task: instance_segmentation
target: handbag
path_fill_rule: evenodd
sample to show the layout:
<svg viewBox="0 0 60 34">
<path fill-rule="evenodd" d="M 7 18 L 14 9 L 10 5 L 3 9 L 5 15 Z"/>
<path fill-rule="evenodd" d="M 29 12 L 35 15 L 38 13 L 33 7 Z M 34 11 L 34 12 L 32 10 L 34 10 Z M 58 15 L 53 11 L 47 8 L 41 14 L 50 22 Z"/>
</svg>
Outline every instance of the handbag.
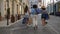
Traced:
<svg viewBox="0 0 60 34">
<path fill-rule="evenodd" d="M 33 18 L 29 17 L 29 24 L 28 22 L 29 25 L 32 24 L 32 19 Z"/>
</svg>

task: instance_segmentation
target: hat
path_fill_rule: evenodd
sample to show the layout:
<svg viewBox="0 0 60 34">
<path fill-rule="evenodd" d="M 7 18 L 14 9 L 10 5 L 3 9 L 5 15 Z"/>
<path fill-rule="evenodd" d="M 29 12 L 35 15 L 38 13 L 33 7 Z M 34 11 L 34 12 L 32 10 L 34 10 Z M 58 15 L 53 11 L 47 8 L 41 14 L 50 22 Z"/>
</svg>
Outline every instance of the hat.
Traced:
<svg viewBox="0 0 60 34">
<path fill-rule="evenodd" d="M 43 8 L 45 8 L 45 6 L 40 7 Z"/>
</svg>

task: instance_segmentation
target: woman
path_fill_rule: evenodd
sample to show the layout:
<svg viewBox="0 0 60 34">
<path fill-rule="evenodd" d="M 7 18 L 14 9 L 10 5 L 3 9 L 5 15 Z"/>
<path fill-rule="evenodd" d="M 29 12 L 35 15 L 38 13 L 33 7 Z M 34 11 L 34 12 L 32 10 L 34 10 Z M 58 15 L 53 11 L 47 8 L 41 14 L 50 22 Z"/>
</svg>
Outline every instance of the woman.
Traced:
<svg viewBox="0 0 60 34">
<path fill-rule="evenodd" d="M 42 15 L 41 16 L 42 24 L 44 27 L 47 23 L 46 20 L 49 19 L 49 15 L 48 14 L 45 7 L 43 5 L 42 10 Z"/>
<path fill-rule="evenodd" d="M 31 15 L 33 22 L 33 24 L 34 30 L 38 28 L 38 27 L 37 24 L 38 26 L 37 21 L 37 14 L 38 16 L 37 11 L 37 5 L 33 5 L 33 8 L 31 8 Z"/>
<path fill-rule="evenodd" d="M 31 21 L 30 14 L 30 12 L 28 8 L 28 6 L 26 6 L 24 10 L 24 12 L 26 20 L 25 19 L 27 27 L 29 27 L 31 23 L 32 19 Z"/>
<path fill-rule="evenodd" d="M 29 21 L 29 10 L 27 4 L 24 10 L 24 14 L 25 14 L 24 18 L 26 23 L 25 24 L 27 25 Z"/>
</svg>

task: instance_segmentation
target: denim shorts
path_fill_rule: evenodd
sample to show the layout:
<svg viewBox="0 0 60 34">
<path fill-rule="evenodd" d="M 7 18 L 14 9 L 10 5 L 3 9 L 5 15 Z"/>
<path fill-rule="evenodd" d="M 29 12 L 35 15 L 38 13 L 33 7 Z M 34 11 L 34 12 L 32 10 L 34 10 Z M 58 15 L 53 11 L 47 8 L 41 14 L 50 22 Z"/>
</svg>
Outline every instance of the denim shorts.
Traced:
<svg viewBox="0 0 60 34">
<path fill-rule="evenodd" d="M 41 19 L 45 18 L 43 19 L 48 20 L 49 17 L 48 14 L 42 14 L 41 17 Z"/>
</svg>

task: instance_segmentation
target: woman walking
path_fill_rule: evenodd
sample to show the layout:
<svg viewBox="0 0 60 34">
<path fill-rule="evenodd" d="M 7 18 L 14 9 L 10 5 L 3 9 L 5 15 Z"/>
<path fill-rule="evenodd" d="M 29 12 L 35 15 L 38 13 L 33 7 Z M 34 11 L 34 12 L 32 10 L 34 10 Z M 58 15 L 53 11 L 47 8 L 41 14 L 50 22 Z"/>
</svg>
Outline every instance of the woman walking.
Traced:
<svg viewBox="0 0 60 34">
<path fill-rule="evenodd" d="M 33 5 L 33 8 L 31 8 L 31 15 L 33 22 L 33 24 L 34 30 L 38 28 L 37 19 L 37 14 L 38 16 L 37 11 L 37 5 Z"/>
<path fill-rule="evenodd" d="M 29 10 L 27 4 L 24 9 L 24 15 L 23 24 L 26 24 L 27 25 L 29 21 Z"/>
<path fill-rule="evenodd" d="M 48 23 L 45 21 L 49 19 L 49 16 L 47 12 L 45 7 L 43 5 L 42 10 L 42 16 L 41 14 L 42 25 L 44 26 Z"/>
</svg>

